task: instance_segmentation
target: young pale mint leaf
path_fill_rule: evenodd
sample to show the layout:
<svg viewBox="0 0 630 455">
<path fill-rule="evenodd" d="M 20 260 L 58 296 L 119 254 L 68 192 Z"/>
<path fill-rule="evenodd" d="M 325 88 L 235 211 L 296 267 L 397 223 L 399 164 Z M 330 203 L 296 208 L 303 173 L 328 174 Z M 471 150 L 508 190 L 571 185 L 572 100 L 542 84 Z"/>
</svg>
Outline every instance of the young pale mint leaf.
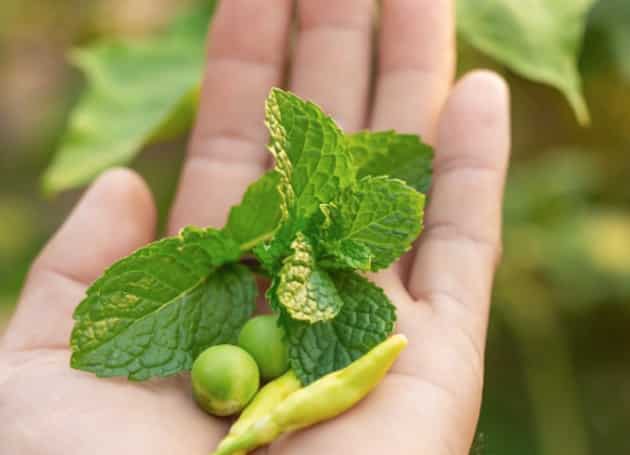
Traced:
<svg viewBox="0 0 630 455">
<path fill-rule="evenodd" d="M 433 150 L 430 146 L 423 143 L 417 135 L 399 134 L 394 131 L 374 132 L 365 131 L 345 136 L 345 140 L 347 144 L 348 151 L 352 156 L 357 169 L 357 178 L 362 178 L 366 176 L 387 176 L 403 180 L 412 187 L 423 193 L 427 193 L 431 182 Z"/>
<path fill-rule="evenodd" d="M 72 52 L 72 61 L 86 75 L 86 90 L 72 114 L 59 150 L 43 178 L 44 189 L 50 194 L 87 183 L 101 172 L 110 167 L 129 163 L 146 143 L 151 140 L 184 131 L 188 128 L 193 116 L 197 90 L 203 69 L 207 26 L 213 10 L 213 1 L 177 22 L 163 35 L 140 41 L 119 40 L 95 45 Z"/>
<path fill-rule="evenodd" d="M 255 304 L 256 286 L 253 274 L 245 267 L 231 263 L 240 257 L 240 249 L 238 244 L 220 231 L 188 228 L 176 237 L 171 237 L 149 245 L 116 263 L 88 289 L 86 297 L 75 310 L 75 325 L 71 336 L 72 355 L 71 364 L 73 368 L 93 372 L 100 376 L 126 376 L 134 380 L 143 380 L 155 376 L 167 376 L 190 368 L 196 355 L 210 345 L 234 342 L 240 328 L 252 314 Z"/>
<path fill-rule="evenodd" d="M 280 187 L 285 213 L 294 208 L 296 218 L 306 218 L 316 212 L 320 204 L 328 202 L 340 191 L 354 182 L 356 173 L 350 155 L 347 153 L 343 134 L 334 121 L 313 103 L 305 101 L 290 93 L 273 88 L 266 102 L 266 123 L 270 133 L 270 143 L 269 148 L 276 161 L 276 170 L 281 174 L 281 183 Z"/>
<path fill-rule="evenodd" d="M 457 0 L 457 15 L 458 31 L 465 40 L 526 78 L 548 84 L 560 90 L 566 97 L 573 108 L 581 124 L 589 124 L 589 112 L 582 93 L 581 80 L 577 66 L 588 12 L 596 0 Z"/>
<path fill-rule="evenodd" d="M 240 244 L 243 251 L 250 250 L 262 242 L 271 238 L 279 223 L 281 218 L 280 204 L 281 204 L 280 194 L 278 190 L 280 175 L 274 171 L 270 171 L 249 187 L 239 205 L 232 207 L 225 230 Z"/>
<path fill-rule="evenodd" d="M 328 273 L 316 265 L 313 253 L 313 249 L 309 241 L 302 233 L 298 233 L 291 245 L 292 254 L 285 259 L 278 276 L 277 285 L 274 285 L 277 303 L 294 319 L 307 322 L 311 324 L 332 319 L 339 313 L 343 303 Z"/>
<path fill-rule="evenodd" d="M 322 234 L 323 264 L 329 255 L 337 262 L 345 263 L 351 268 L 365 262 L 365 252 L 357 248 L 356 244 L 363 246 L 372 253 L 369 270 L 375 271 L 387 267 L 409 249 L 422 230 L 425 197 L 402 181 L 385 177 L 365 177 L 356 185 L 344 191 L 333 203 L 323 206 L 323 210 L 328 213 L 328 222 L 323 224 Z"/>
<path fill-rule="evenodd" d="M 344 304 L 336 318 L 330 321 L 311 324 L 292 320 L 286 317 L 280 319 L 286 330 L 289 346 L 290 366 L 304 385 L 308 384 L 329 373 L 345 367 L 366 353 L 376 345 L 387 338 L 393 331 L 396 318 L 396 310 L 380 288 L 354 272 L 332 272 L 331 277 Z"/>
</svg>

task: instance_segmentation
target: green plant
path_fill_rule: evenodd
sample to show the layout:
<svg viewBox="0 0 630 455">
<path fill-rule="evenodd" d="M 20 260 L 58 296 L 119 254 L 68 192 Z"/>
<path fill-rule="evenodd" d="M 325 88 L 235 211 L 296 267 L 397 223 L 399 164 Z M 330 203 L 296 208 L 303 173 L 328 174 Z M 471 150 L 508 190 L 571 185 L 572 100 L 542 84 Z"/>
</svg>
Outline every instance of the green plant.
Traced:
<svg viewBox="0 0 630 455">
<path fill-rule="evenodd" d="M 359 273 L 384 269 L 410 248 L 422 228 L 424 195 L 397 178 L 396 169 L 389 169 L 389 176 L 364 174 L 387 169 L 391 154 L 399 153 L 399 144 L 405 143 L 405 153 L 424 164 L 404 173 L 414 181 L 429 183 L 432 150 L 415 136 L 387 132 L 346 135 L 317 106 L 280 89 L 272 89 L 266 104 L 266 121 L 271 135 L 270 150 L 276 160 L 276 168 L 251 185 L 240 204 L 232 209 L 226 226 L 222 229 L 187 227 L 177 236 L 154 242 L 114 264 L 92 285 L 74 313 L 75 323 L 71 339 L 73 367 L 105 376 L 124 376 L 137 381 L 156 376 L 167 376 L 191 368 L 194 359 L 209 346 L 236 342 L 239 331 L 253 312 L 256 294 L 254 273 L 239 261 L 252 252 L 259 263 L 253 269 L 262 271 L 272 280 L 266 296 L 287 337 L 289 365 L 304 385 L 350 364 L 388 337 L 393 329 L 397 313 L 383 291 Z"/>
<path fill-rule="evenodd" d="M 558 0 L 554 1 L 540 0 L 457 0 L 458 31 L 466 41 L 524 77 L 553 86 L 562 92 L 568 100 L 581 124 L 588 124 L 590 120 L 588 109 L 582 94 L 582 83 L 577 67 L 577 61 L 582 44 L 587 14 L 596 0 Z"/>
<path fill-rule="evenodd" d="M 289 367 L 288 362 L 288 347 L 285 341 L 285 335 L 284 331 L 278 322 L 278 317 L 271 315 L 265 315 L 256 317 L 249 320 L 241 330 L 238 341 L 239 346 L 247 351 L 256 361 L 258 365 L 263 379 L 268 380 L 274 379 L 285 373 Z"/>
<path fill-rule="evenodd" d="M 195 398 L 203 409 L 216 416 L 228 416 L 241 411 L 251 400 L 258 390 L 260 381 L 259 370 L 253 358 L 245 351 L 237 346 L 227 345 L 218 345 L 207 349 L 199 355 L 193 364 L 191 374 L 191 381 Z"/>
</svg>

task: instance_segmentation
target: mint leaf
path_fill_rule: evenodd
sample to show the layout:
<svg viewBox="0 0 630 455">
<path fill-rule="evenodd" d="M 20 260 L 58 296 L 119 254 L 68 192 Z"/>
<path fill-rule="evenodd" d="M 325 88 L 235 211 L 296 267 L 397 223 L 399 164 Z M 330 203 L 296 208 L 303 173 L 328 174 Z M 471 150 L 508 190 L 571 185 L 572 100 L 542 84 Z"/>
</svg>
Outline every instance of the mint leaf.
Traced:
<svg viewBox="0 0 630 455">
<path fill-rule="evenodd" d="M 313 323 L 333 319 L 339 312 L 343 304 L 328 273 L 317 266 L 315 262 L 313 249 L 309 241 L 302 233 L 298 233 L 291 245 L 292 254 L 286 258 L 278 276 L 277 287 L 274 285 L 277 302 L 283 307 L 293 319 Z"/>
<path fill-rule="evenodd" d="M 280 180 L 280 175 L 274 171 L 270 171 L 249 187 L 239 205 L 232 207 L 225 230 L 240 244 L 242 250 L 248 251 L 272 236 L 281 219 L 280 206 L 281 202 L 278 187 Z"/>
<path fill-rule="evenodd" d="M 322 257 L 319 262 L 321 266 L 327 269 L 341 269 L 360 270 L 367 271 L 372 269 L 373 254 L 369 247 L 362 243 L 346 238 L 334 242 L 330 242 L 327 246 L 328 250 L 332 250 L 332 254 Z"/>
<path fill-rule="evenodd" d="M 319 205 L 329 201 L 341 190 L 353 183 L 355 179 L 355 171 L 350 157 L 345 148 L 345 143 L 343 134 L 334 121 L 313 103 L 305 101 L 290 93 L 274 88 L 267 99 L 266 106 L 266 121 L 270 134 L 270 143 L 269 148 L 276 161 L 276 169 L 281 176 L 280 192 L 283 198 L 283 205 L 285 217 L 294 209 L 296 218 L 307 218 L 318 210 Z"/>
<path fill-rule="evenodd" d="M 322 207 L 328 221 L 322 225 L 322 236 L 323 262 L 327 256 L 332 256 L 335 261 L 347 264 L 348 268 L 354 268 L 362 264 L 362 269 L 375 271 L 387 267 L 411 247 L 412 243 L 418 236 L 422 228 L 425 197 L 402 181 L 385 177 L 364 177 L 357 185 L 346 190 L 333 202 Z M 371 254 L 371 262 L 366 262 L 365 257 L 366 253 L 357 244 L 368 249 Z"/>
<path fill-rule="evenodd" d="M 75 326 L 71 336 L 72 355 L 71 364 L 73 368 L 93 372 L 100 376 L 126 376 L 134 380 L 143 380 L 153 376 L 167 376 L 190 368 L 197 354 L 210 345 L 234 341 L 240 328 L 253 312 L 256 293 L 255 279 L 247 268 L 231 263 L 240 257 L 240 246 L 224 233 L 211 229 L 186 228 L 180 235 L 150 244 L 116 263 L 88 289 L 87 295 L 74 312 Z"/>
<path fill-rule="evenodd" d="M 275 231 L 271 240 L 259 244 L 254 247 L 253 252 L 256 257 L 267 272 L 271 274 L 277 274 L 282 266 L 282 260 L 291 253 L 291 244 L 294 240 L 298 232 L 305 230 L 308 223 L 303 219 L 298 219 L 294 216 L 289 216 L 280 224 L 279 228 Z"/>
<path fill-rule="evenodd" d="M 345 367 L 366 353 L 376 345 L 387 338 L 393 331 L 396 318 L 396 309 L 389 301 L 382 290 L 364 278 L 353 272 L 333 272 L 331 277 L 344 304 L 336 318 L 330 321 L 311 324 L 292 320 L 285 317 L 280 319 L 285 328 L 289 344 L 289 355 L 291 367 L 304 385 L 308 384 L 329 373 Z"/>
<path fill-rule="evenodd" d="M 546 0 L 530 0 L 526 2 L 519 0 L 457 0 L 457 24 L 460 35 L 473 46 L 504 64 L 519 74 L 532 80 L 548 84 L 560 90 L 568 100 L 581 124 L 589 124 L 589 113 L 582 91 L 582 81 L 577 67 L 588 13 L 595 0 L 550 1 Z"/>
<path fill-rule="evenodd" d="M 433 151 L 431 147 L 423 143 L 417 135 L 399 134 L 394 131 L 374 132 L 365 131 L 346 136 L 348 152 L 352 155 L 355 165 L 358 169 L 357 178 L 362 178 L 366 176 L 387 176 L 403 180 L 412 187 L 423 193 L 427 194 L 431 182 Z"/>
<path fill-rule="evenodd" d="M 72 61 L 86 76 L 86 89 L 73 113 L 59 150 L 43 178 L 44 190 L 52 193 L 85 184 L 109 167 L 127 164 L 134 158 L 141 148 L 153 139 L 160 139 L 186 131 L 192 120 L 196 105 L 197 91 L 204 64 L 206 34 L 215 1 L 211 1 L 184 18 L 175 22 L 171 28 L 163 34 L 143 40 L 115 40 L 76 50 L 71 55 Z"/>
</svg>

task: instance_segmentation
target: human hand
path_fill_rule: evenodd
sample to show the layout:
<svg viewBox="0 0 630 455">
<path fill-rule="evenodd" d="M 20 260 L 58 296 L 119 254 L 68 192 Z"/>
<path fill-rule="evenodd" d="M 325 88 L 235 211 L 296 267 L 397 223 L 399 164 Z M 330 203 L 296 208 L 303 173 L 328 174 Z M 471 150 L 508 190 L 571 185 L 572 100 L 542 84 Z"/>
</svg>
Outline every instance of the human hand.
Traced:
<svg viewBox="0 0 630 455">
<path fill-rule="evenodd" d="M 346 129 L 390 129 L 419 134 L 436 146 L 435 173 L 425 229 L 416 249 L 395 266 L 373 277 L 399 309 L 399 331 L 407 335 L 411 343 L 386 379 L 366 400 L 340 417 L 282 439 L 269 448 L 271 454 L 409 454 L 462 455 L 468 453 L 477 421 L 482 389 L 484 348 L 492 279 L 499 254 L 501 201 L 509 148 L 508 91 L 499 77 L 487 72 L 472 73 L 452 87 L 455 54 L 453 2 L 446 0 L 383 0 L 379 57 L 374 95 L 370 97 L 372 0 L 301 0 L 298 11 L 300 22 L 288 88 L 318 103 Z M 123 379 L 98 379 L 90 374 L 70 369 L 68 343 L 73 311 L 89 283 L 99 276 L 105 267 L 154 238 L 155 209 L 146 185 L 131 171 L 116 170 L 106 173 L 90 189 L 32 267 L 15 316 L 0 347 L 0 453 L 5 454 L 200 454 L 209 453 L 226 431 L 226 422 L 206 415 L 194 405 L 186 379 L 181 376 L 136 384 Z M 198 118 L 169 225 L 170 234 L 187 224 L 222 226 L 230 206 L 238 201 L 247 185 L 269 166 L 262 106 L 271 86 L 282 85 L 292 1 L 233 0 L 222 2 L 213 25 L 209 57 Z"/>
</svg>

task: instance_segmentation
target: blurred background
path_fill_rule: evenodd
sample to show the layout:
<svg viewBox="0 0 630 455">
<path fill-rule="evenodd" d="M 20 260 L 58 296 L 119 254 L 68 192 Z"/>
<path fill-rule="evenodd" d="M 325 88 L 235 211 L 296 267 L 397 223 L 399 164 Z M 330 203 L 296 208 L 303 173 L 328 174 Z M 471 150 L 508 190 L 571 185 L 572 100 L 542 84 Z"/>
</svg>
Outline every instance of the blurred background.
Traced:
<svg viewBox="0 0 630 455">
<path fill-rule="evenodd" d="M 507 191 L 505 214 L 505 258 L 498 275 L 488 343 L 486 388 L 476 452 L 489 455 L 630 454 L 630 395 L 630 158 L 630 0 L 600 0 L 590 14 L 580 66 L 593 125 L 581 128 L 561 94 L 550 88 L 524 80 L 460 42 L 460 72 L 475 67 L 492 67 L 509 80 L 513 102 L 513 157 Z M 40 178 L 59 143 L 70 112 L 84 85 L 84 78 L 66 62 L 67 49 L 107 36 L 140 37 L 168 22 L 185 2 L 172 0 L 3 0 L 0 10 L 0 333 L 11 315 L 29 264 L 52 232 L 58 228 L 81 193 L 70 191 L 48 199 L 41 192 Z M 184 139 L 150 147 L 132 165 L 149 181 L 159 205 L 162 220 L 172 197 L 185 144 Z"/>
</svg>

